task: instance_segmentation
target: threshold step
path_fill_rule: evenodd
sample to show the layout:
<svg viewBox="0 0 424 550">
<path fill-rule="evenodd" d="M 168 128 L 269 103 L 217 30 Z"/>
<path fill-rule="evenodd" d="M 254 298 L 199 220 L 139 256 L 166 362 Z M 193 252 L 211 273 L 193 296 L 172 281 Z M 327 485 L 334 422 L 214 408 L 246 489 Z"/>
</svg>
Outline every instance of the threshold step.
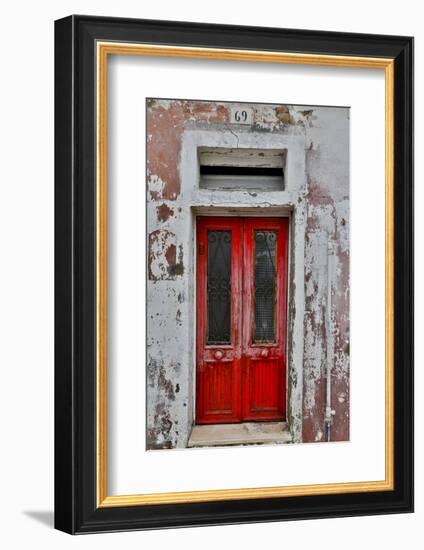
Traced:
<svg viewBox="0 0 424 550">
<path fill-rule="evenodd" d="M 231 445 L 268 444 L 280 444 L 291 443 L 291 437 L 286 422 L 247 422 L 249 423 L 227 424 L 219 424 L 194 426 L 189 439 L 188 447 L 220 446 Z"/>
</svg>

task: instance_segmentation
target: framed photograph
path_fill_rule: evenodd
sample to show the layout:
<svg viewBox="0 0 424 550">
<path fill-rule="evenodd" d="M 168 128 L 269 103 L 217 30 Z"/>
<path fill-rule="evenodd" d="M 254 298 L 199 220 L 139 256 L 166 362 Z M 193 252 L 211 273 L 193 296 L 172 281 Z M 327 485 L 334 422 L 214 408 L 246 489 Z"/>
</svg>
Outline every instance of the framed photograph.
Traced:
<svg viewBox="0 0 424 550">
<path fill-rule="evenodd" d="M 55 23 L 55 528 L 74 534 L 110 531 L 406 512 L 413 510 L 413 117 L 413 38 L 405 37 L 72 16 Z"/>
</svg>

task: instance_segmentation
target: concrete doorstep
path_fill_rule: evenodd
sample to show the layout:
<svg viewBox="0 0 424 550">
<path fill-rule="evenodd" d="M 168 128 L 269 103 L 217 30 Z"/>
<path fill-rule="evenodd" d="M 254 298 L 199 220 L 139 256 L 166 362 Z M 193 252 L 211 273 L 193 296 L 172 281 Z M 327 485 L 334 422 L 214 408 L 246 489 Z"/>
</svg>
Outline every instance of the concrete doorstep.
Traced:
<svg viewBox="0 0 424 550">
<path fill-rule="evenodd" d="M 221 424 L 194 426 L 189 439 L 188 447 L 220 446 L 231 445 L 268 444 L 278 444 L 291 443 L 291 437 L 285 422 L 248 422 L 250 423 L 228 424 Z"/>
</svg>

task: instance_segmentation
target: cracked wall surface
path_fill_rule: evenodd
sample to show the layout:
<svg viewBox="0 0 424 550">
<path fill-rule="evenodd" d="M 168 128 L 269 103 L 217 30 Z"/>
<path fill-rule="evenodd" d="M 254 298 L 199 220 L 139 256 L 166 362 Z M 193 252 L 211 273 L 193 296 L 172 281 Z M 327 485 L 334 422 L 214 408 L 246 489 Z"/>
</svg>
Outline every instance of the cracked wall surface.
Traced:
<svg viewBox="0 0 424 550">
<path fill-rule="evenodd" d="M 147 303 L 147 449 L 186 447 L 195 416 L 195 217 L 199 214 L 229 215 L 256 213 L 290 216 L 290 246 L 287 367 L 288 375 L 288 421 L 294 442 L 323 441 L 325 436 L 326 374 L 329 360 L 331 367 L 332 440 L 348 440 L 349 434 L 349 110 L 345 108 L 248 104 L 254 114 L 252 125 L 230 123 L 231 108 L 237 103 L 149 99 L 147 105 L 147 218 L 148 260 Z M 199 146 L 243 148 L 288 149 L 284 191 L 219 190 L 199 189 L 198 150 Z M 328 251 L 331 244 L 334 261 L 329 268 Z M 331 288 L 331 309 L 328 303 L 328 284 Z M 328 351 L 329 330 L 333 349 Z"/>
</svg>

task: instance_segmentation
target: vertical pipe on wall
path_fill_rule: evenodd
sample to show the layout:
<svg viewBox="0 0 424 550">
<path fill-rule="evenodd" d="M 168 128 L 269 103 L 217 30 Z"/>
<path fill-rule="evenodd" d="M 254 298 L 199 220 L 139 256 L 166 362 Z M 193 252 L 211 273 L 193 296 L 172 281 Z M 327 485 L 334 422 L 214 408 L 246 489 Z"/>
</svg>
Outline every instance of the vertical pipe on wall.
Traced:
<svg viewBox="0 0 424 550">
<path fill-rule="evenodd" d="M 327 297 L 326 320 L 326 341 L 327 345 L 326 354 L 326 403 L 324 423 L 326 441 L 331 441 L 331 428 L 333 417 L 335 413 L 331 406 L 331 375 L 334 357 L 334 335 L 332 311 L 332 285 L 334 270 L 334 262 L 335 244 L 328 236 L 327 249 Z"/>
</svg>

